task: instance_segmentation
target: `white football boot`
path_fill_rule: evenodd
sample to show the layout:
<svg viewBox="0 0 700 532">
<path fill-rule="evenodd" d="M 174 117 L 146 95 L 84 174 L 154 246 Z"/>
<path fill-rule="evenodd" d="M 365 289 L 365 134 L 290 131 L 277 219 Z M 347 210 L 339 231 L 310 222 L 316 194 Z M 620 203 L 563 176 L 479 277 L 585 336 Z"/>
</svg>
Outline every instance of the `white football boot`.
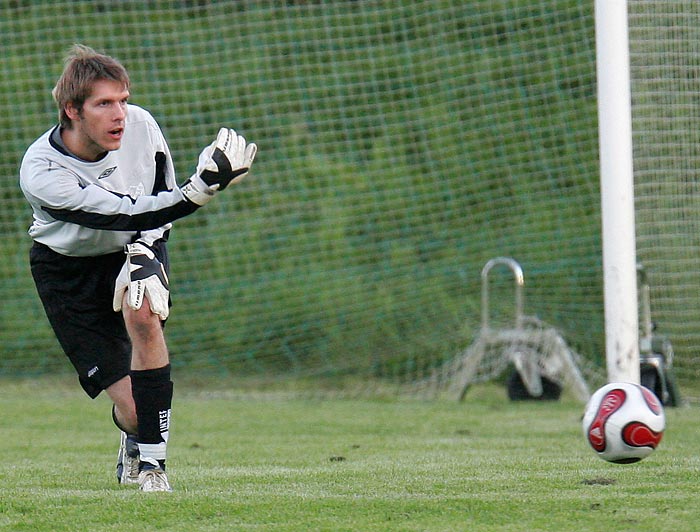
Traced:
<svg viewBox="0 0 700 532">
<path fill-rule="evenodd" d="M 173 492 L 165 472 L 162 468 L 150 468 L 148 469 L 143 469 L 139 474 L 138 481 L 141 491 L 148 492 Z"/>
<path fill-rule="evenodd" d="M 139 448 L 134 435 L 127 435 L 127 434 L 121 430 L 121 436 L 116 468 L 117 479 L 120 484 L 139 484 Z"/>
</svg>

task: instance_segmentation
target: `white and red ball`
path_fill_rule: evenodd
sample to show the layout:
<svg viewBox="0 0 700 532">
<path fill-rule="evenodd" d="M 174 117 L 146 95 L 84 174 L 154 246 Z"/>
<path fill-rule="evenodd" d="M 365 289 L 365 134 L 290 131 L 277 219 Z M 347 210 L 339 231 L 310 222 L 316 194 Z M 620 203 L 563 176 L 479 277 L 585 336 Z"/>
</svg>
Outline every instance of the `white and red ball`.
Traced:
<svg viewBox="0 0 700 532">
<path fill-rule="evenodd" d="M 661 441 L 665 427 L 665 416 L 662 404 L 653 392 L 646 387 L 632 383 L 618 382 L 605 385 L 596 391 L 591 397 L 586 407 L 582 423 L 584 436 L 589 445 L 600 458 L 613 463 L 626 464 L 638 462 L 653 452 Z"/>
</svg>

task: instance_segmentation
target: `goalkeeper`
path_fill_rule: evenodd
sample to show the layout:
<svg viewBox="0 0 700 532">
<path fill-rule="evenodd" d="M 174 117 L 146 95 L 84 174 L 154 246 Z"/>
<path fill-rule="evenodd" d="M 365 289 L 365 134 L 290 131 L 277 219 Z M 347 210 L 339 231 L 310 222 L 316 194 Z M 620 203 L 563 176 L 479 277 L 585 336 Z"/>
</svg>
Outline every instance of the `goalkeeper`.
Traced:
<svg viewBox="0 0 700 532">
<path fill-rule="evenodd" d="M 118 61 L 82 45 L 74 45 L 52 94 L 59 109 L 59 123 L 36 140 L 26 151 L 20 167 L 20 186 L 32 209 L 30 264 L 37 290 L 57 339 L 77 372 L 81 387 L 93 399 L 104 390 L 112 401 L 112 419 L 122 433 L 116 471 L 119 483 L 138 483 L 142 491 L 171 491 L 165 465 L 173 390 L 169 356 L 162 329 L 170 311 L 167 241 L 172 221 L 195 212 L 230 184 L 239 182 L 249 172 L 257 147 L 230 129 L 221 128 L 215 141 L 201 152 L 194 175 L 177 187 L 170 151 L 156 120 L 146 110 L 128 103 L 130 83 L 128 73 Z"/>
</svg>

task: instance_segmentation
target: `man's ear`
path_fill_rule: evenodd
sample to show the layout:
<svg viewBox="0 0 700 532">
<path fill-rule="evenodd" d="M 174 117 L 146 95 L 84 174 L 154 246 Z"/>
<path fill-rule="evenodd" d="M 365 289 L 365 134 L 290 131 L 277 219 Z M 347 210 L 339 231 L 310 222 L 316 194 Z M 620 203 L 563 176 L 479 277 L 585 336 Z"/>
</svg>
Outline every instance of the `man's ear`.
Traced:
<svg viewBox="0 0 700 532">
<path fill-rule="evenodd" d="M 66 116 L 72 120 L 80 120 L 81 109 L 75 106 L 73 102 L 67 102 L 65 106 L 65 110 Z"/>
</svg>

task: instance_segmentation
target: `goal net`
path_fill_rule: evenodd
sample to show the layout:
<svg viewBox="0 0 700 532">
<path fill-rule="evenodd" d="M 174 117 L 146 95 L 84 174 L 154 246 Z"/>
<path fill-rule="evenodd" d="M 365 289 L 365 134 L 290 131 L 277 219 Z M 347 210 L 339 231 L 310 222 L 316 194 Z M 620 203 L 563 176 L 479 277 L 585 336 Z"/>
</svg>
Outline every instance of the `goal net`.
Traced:
<svg viewBox="0 0 700 532">
<path fill-rule="evenodd" d="M 672 343 L 677 355 L 674 362 L 677 371 L 688 383 L 698 378 L 700 370 L 698 355 L 700 351 L 700 302 L 698 298 L 700 283 L 700 182 L 697 174 L 700 167 L 700 103 L 697 98 L 700 36 L 700 5 L 688 0 L 670 2 L 646 1 L 629 2 L 629 21 L 632 94 L 632 110 L 637 246 L 638 259 L 644 264 L 649 280 L 653 320 L 658 328 Z"/>
<path fill-rule="evenodd" d="M 0 193 L 0 277 L 1 375 L 30 375 L 69 370 L 34 294 L 27 263 L 29 211 L 17 187 L 17 165 L 28 144 L 57 121 L 50 95 L 68 46 L 78 41 L 118 57 L 131 72 L 133 102 L 149 109 L 160 123 L 170 143 L 181 182 L 193 170 L 198 154 L 222 125 L 233 127 L 260 146 L 255 167 L 248 179 L 191 217 L 178 221 L 171 239 L 173 310 L 166 330 L 174 366 L 195 375 L 251 377 L 258 382 L 331 379 L 332 387 L 360 383 L 360 389 L 403 386 L 421 381 L 452 360 L 478 337 L 480 321 L 480 270 L 492 256 L 514 256 L 527 274 L 527 312 L 552 326 L 587 363 L 602 368 L 604 354 L 593 5 L 572 0 L 521 2 L 515 0 L 358 2 L 268 2 L 131 1 L 111 2 L 18 0 L 0 5 L 4 53 L 0 59 L 1 172 Z M 672 13 L 665 2 L 635 2 L 631 22 L 639 207 L 639 251 L 651 279 L 656 322 L 677 344 L 677 365 L 685 376 L 695 375 L 694 293 L 698 283 L 695 193 L 694 85 L 697 9 L 692 2 L 674 2 Z M 493 317 L 507 321 L 512 311 L 511 297 L 494 286 Z"/>
</svg>

